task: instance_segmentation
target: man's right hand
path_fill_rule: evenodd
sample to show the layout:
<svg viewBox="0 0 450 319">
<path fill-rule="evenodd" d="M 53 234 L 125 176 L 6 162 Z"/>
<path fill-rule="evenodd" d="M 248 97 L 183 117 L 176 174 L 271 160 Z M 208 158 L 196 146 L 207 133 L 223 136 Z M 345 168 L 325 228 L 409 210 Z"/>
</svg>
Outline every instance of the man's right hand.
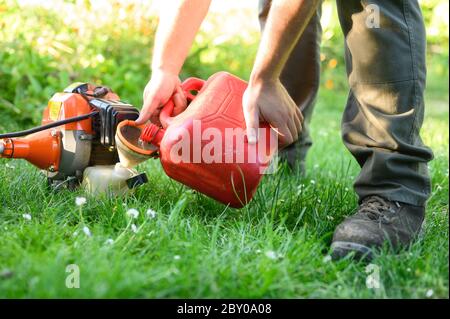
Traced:
<svg viewBox="0 0 450 319">
<path fill-rule="evenodd" d="M 175 104 L 173 115 L 177 115 L 185 110 L 187 106 L 187 101 L 184 93 L 181 88 L 181 82 L 178 75 L 161 70 L 155 70 L 152 74 L 151 78 L 144 89 L 143 98 L 144 103 L 139 117 L 136 121 L 137 125 L 145 124 L 149 119 L 152 123 L 159 124 L 159 114 L 162 108 L 169 100 L 172 96 Z"/>
</svg>

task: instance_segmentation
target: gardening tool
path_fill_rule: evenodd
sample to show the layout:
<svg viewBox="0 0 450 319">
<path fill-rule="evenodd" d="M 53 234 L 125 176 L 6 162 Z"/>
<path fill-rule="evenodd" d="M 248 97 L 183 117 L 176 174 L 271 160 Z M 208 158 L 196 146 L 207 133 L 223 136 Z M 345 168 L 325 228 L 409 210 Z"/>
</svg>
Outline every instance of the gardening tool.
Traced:
<svg viewBox="0 0 450 319">
<path fill-rule="evenodd" d="M 175 117 L 170 117 L 175 105 L 171 99 L 160 111 L 160 120 L 162 127 L 151 123 L 146 125 L 137 126 L 133 120 L 127 120 L 119 123 L 116 132 L 116 142 L 121 163 L 125 166 L 131 167 L 158 154 L 164 170 L 168 176 L 196 190 L 232 207 L 243 207 L 251 200 L 261 179 L 277 149 L 277 136 L 267 123 L 260 123 L 258 144 L 247 144 L 245 130 L 246 126 L 242 106 L 242 96 L 247 86 L 246 82 L 226 72 L 218 72 L 206 81 L 191 77 L 182 83 L 182 88 L 190 103 L 185 111 Z"/>
<path fill-rule="evenodd" d="M 90 166 L 94 170 L 99 169 L 106 173 L 105 168 L 118 163 L 118 156 L 114 137 L 117 124 L 124 120 L 135 120 L 139 115 L 139 111 L 131 105 L 120 101 L 118 96 L 107 87 L 78 82 L 69 86 L 62 92 L 53 95 L 43 113 L 42 126 L 15 133 L 0 134 L 0 158 L 22 158 L 41 169 L 47 177 L 48 183 L 56 187 L 66 185 L 72 188 L 78 185 L 83 179 L 83 171 Z M 136 174 L 129 176 L 129 184 L 133 187 L 146 182 L 145 174 Z M 110 169 L 111 174 L 115 171 Z"/>
</svg>

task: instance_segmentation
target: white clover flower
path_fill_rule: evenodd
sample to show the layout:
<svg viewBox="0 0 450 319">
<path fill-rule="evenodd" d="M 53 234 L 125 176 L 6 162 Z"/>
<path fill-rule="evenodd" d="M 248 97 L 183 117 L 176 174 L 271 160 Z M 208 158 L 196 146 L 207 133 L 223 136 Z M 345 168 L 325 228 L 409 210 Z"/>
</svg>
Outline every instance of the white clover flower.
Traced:
<svg viewBox="0 0 450 319">
<path fill-rule="evenodd" d="M 114 240 L 110 238 L 106 240 L 105 243 L 107 245 L 112 245 L 114 242 Z"/>
<path fill-rule="evenodd" d="M 87 200 L 85 197 L 76 197 L 75 202 L 77 206 L 81 206 L 85 204 L 86 204 Z"/>
<path fill-rule="evenodd" d="M 97 54 L 96 56 L 96 60 L 101 63 L 103 63 L 105 60 L 104 56 L 101 54 Z"/>
<path fill-rule="evenodd" d="M 175 255 L 174 258 L 174 260 L 179 260 L 182 258 L 178 255 Z"/>
<path fill-rule="evenodd" d="M 150 218 L 155 218 L 157 213 L 153 209 L 149 209 L 146 211 L 146 215 Z"/>
<path fill-rule="evenodd" d="M 314 180 L 310 180 L 311 185 L 312 184 L 316 184 L 316 181 Z"/>
<path fill-rule="evenodd" d="M 79 236 L 78 235 L 78 231 L 76 231 L 73 233 L 73 237 Z"/>
<path fill-rule="evenodd" d="M 132 232 L 137 233 L 138 231 L 138 229 L 136 225 L 134 224 L 132 224 L 131 227 Z"/>
<path fill-rule="evenodd" d="M 139 211 L 137 209 L 131 208 L 133 209 L 129 209 L 126 213 L 127 216 L 131 218 L 136 219 L 139 215 Z"/>
<path fill-rule="evenodd" d="M 84 234 L 89 237 L 93 236 L 92 235 L 89 228 L 86 226 L 84 226 L 83 229 Z"/>
<path fill-rule="evenodd" d="M 326 263 L 330 262 L 332 259 L 333 258 L 329 255 L 327 255 L 323 258 L 323 262 Z"/>
<path fill-rule="evenodd" d="M 428 298 L 432 297 L 434 293 L 433 289 L 429 289 L 428 291 L 427 289 L 426 296 Z"/>
<path fill-rule="evenodd" d="M 23 214 L 22 217 L 26 220 L 31 220 L 32 218 L 30 214 L 26 213 L 27 214 Z"/>
<path fill-rule="evenodd" d="M 262 250 L 258 249 L 256 251 L 257 254 L 261 253 L 261 251 Z"/>
<path fill-rule="evenodd" d="M 273 260 L 277 259 L 278 257 L 277 253 L 271 250 L 270 250 L 266 252 L 265 253 L 266 257 Z"/>
<path fill-rule="evenodd" d="M 347 187 L 346 186 L 344 190 L 347 192 L 349 191 L 349 188 Z"/>
</svg>

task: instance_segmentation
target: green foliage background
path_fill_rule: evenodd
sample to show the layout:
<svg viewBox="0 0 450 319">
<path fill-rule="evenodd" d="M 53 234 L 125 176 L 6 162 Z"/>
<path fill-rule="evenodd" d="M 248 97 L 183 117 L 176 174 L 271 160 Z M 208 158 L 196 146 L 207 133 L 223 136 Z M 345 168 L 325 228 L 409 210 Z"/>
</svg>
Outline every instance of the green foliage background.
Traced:
<svg viewBox="0 0 450 319">
<path fill-rule="evenodd" d="M 52 94 L 61 90 L 73 81 L 89 81 L 110 86 L 126 100 L 137 106 L 142 104 L 142 91 L 150 75 L 149 67 L 153 37 L 157 24 L 155 11 L 138 6 L 136 1 L 110 0 L 107 14 L 87 1 L 44 1 L 45 5 L 32 5 L 14 0 L 0 0 L 0 115 L 12 121 L 0 121 L 0 131 L 18 126 L 22 127 L 39 124 L 41 111 Z M 227 70 L 244 78 L 248 77 L 257 48 L 259 37 L 258 29 L 249 30 L 220 41 L 215 41 L 220 34 L 224 17 L 217 14 L 209 18 L 210 29 L 200 33 L 182 72 L 181 77 L 194 76 L 205 78 L 219 70 Z M 448 2 L 436 0 L 421 1 L 429 33 L 428 39 L 430 72 L 435 74 L 429 84 L 429 91 L 439 94 L 448 83 Z M 347 89 L 343 57 L 343 40 L 335 10 L 335 2 L 329 0 L 324 2 L 324 11 L 331 10 L 333 16 L 324 24 L 323 48 L 322 52 L 323 72 L 322 82 L 325 89 L 338 90 Z M 246 10 L 247 19 L 256 19 L 257 12 Z M 447 21 L 443 16 L 447 11 Z"/>
</svg>

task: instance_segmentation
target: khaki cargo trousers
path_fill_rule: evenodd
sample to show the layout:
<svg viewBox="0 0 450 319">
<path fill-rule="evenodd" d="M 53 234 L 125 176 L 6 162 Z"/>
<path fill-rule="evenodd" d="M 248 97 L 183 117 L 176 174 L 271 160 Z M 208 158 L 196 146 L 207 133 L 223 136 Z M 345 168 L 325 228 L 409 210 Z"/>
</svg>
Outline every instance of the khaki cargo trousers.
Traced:
<svg viewBox="0 0 450 319">
<path fill-rule="evenodd" d="M 426 164 L 434 157 L 432 151 L 423 144 L 419 134 L 424 115 L 424 93 L 426 78 L 426 39 L 424 23 L 420 7 L 417 0 L 337 0 L 338 15 L 345 40 L 344 46 L 347 74 L 350 89 L 342 120 L 342 137 L 345 145 L 360 165 L 361 171 L 354 184 L 354 188 L 360 200 L 369 195 L 378 195 L 390 200 L 416 205 L 424 205 L 430 194 L 430 180 Z M 309 126 L 319 86 L 320 66 L 320 46 L 322 29 L 320 23 L 321 10 L 319 8 L 296 45 L 283 71 L 281 80 L 293 99 L 302 110 L 305 118 L 304 129 L 298 141 L 284 150 L 282 155 L 291 165 L 302 164 L 312 143 Z M 259 15 L 262 30 L 269 12 L 271 0 L 261 0 Z M 373 14 L 379 13 L 379 19 L 373 21 Z"/>
</svg>

